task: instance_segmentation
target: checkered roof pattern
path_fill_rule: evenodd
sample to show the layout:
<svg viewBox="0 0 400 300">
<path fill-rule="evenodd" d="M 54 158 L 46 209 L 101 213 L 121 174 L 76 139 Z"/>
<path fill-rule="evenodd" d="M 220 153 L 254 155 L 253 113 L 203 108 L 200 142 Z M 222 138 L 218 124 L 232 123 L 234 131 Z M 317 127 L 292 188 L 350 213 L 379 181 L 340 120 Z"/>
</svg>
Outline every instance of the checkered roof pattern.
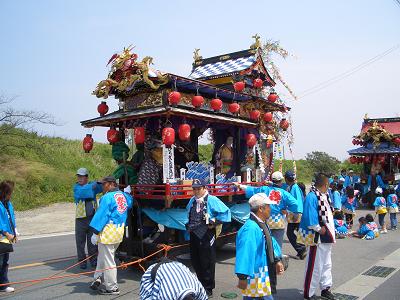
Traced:
<svg viewBox="0 0 400 300">
<path fill-rule="evenodd" d="M 230 59 L 225 61 L 207 64 L 202 66 L 196 67 L 190 75 L 189 78 L 196 79 L 203 78 L 236 72 L 244 70 L 250 67 L 256 60 L 255 56 L 250 56 L 248 57 L 243 57 L 235 59 Z"/>
</svg>

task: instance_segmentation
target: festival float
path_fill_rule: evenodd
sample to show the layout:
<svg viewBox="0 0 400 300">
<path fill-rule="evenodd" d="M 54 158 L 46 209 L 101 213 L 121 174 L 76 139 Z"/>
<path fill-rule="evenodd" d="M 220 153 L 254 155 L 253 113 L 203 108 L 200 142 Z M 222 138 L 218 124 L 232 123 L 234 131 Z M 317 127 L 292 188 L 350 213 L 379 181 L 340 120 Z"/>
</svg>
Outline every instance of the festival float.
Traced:
<svg viewBox="0 0 400 300">
<path fill-rule="evenodd" d="M 362 126 L 360 134 L 353 137 L 352 145 L 359 145 L 360 147 L 347 151 L 350 155 L 349 162 L 353 164 L 362 164 L 362 173 L 360 177 L 361 190 L 363 191 L 363 197 L 366 203 L 371 204 L 375 199 L 374 190 L 379 186 L 385 190 L 391 185 L 397 185 L 400 181 L 400 118 L 380 118 L 372 119 L 365 116 Z"/>
<path fill-rule="evenodd" d="M 99 126 L 108 128 L 107 138 L 111 145 L 113 158 L 118 164 L 114 174 L 121 186 L 130 185 L 136 204 L 130 213 L 125 238 L 119 249 L 120 255 L 131 257 L 142 257 L 154 251 L 158 244 L 184 245 L 187 238 L 184 224 L 187 218 L 185 208 L 192 195 L 191 183 L 193 179 L 200 178 L 207 182 L 209 193 L 218 197 L 230 207 L 232 214 L 232 223 L 224 225 L 218 239 L 219 244 L 234 240 L 235 234 L 249 211 L 243 191 L 236 189 L 233 183 L 239 181 L 252 185 L 260 185 L 274 170 L 274 160 L 282 150 L 281 141 L 291 131 L 289 109 L 274 90 L 275 80 L 271 74 L 279 74 L 270 60 L 271 51 L 281 52 L 282 57 L 287 53 L 275 43 L 261 45 L 260 38 L 257 34 L 253 45 L 245 50 L 206 58 L 200 57 L 199 49 L 195 49 L 192 71 L 188 77 L 157 71 L 151 67 L 153 59 L 147 56 L 142 59 L 128 47 L 122 53 L 113 55 L 108 62 L 111 67 L 107 78 L 99 82 L 93 93 L 97 98 L 102 99 L 98 106 L 98 117 L 80 122 L 83 127 L 90 128 Z M 199 161 L 199 140 L 207 134 L 214 150 L 210 161 Z M 118 102 L 119 110 L 110 112 L 106 101 L 112 95 Z M 93 147 L 93 138 L 88 134 L 83 141 L 83 149 L 88 153 Z"/>
</svg>

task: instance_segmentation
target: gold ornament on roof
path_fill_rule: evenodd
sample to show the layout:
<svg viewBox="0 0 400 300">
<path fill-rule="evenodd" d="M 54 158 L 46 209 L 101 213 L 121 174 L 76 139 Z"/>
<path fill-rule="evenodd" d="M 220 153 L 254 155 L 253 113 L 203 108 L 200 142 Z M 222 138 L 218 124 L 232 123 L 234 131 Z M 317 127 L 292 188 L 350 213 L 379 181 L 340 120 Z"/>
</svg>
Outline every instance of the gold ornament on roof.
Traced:
<svg viewBox="0 0 400 300">
<path fill-rule="evenodd" d="M 354 138 L 360 139 L 366 142 L 372 142 L 374 146 L 378 146 L 381 142 L 389 142 L 393 140 L 393 134 L 384 129 L 385 128 L 376 121 L 374 121 L 371 127 L 365 132 Z"/>
<path fill-rule="evenodd" d="M 261 47 L 262 45 L 260 40 L 260 36 L 258 34 L 254 34 L 256 35 L 252 36 L 253 39 L 255 39 L 255 41 L 250 47 L 250 49 L 257 49 Z"/>
<path fill-rule="evenodd" d="M 198 48 L 196 48 L 193 53 L 193 57 L 195 62 L 198 61 L 200 61 L 204 58 L 200 55 L 199 51 L 201 50 Z"/>
</svg>

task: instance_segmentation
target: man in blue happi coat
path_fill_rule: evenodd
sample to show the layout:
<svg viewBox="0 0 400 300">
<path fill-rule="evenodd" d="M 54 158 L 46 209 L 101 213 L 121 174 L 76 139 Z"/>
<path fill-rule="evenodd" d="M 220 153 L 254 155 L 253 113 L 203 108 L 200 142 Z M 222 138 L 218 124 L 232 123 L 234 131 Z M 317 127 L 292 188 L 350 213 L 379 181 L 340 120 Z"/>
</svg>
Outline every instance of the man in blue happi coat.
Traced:
<svg viewBox="0 0 400 300">
<path fill-rule="evenodd" d="M 194 195 L 190 200 L 186 208 L 188 216 L 188 222 L 186 226 L 190 233 L 190 246 L 191 262 L 199 280 L 207 292 L 208 297 L 212 297 L 212 291 L 215 287 L 215 274 L 216 252 L 216 247 L 215 243 L 217 236 L 216 228 L 224 222 L 231 222 L 231 213 L 228 207 L 218 198 L 208 194 L 205 181 L 198 179 L 194 179 L 192 185 Z"/>
<path fill-rule="evenodd" d="M 276 278 L 276 275 L 281 275 L 284 271 L 284 267 L 281 261 L 281 250 L 277 242 L 271 234 L 269 229 L 265 222 L 270 217 L 270 205 L 276 205 L 276 201 L 272 201 L 265 193 L 258 193 L 249 198 L 250 212 L 250 217 L 241 228 L 238 232 L 236 240 L 236 257 L 235 272 L 239 280 L 238 286 L 241 290 L 244 300 L 258 299 L 267 300 L 273 299 L 271 287 L 272 283 Z"/>
<path fill-rule="evenodd" d="M 345 177 L 344 188 L 348 188 L 346 187 L 350 186 L 354 187 L 354 185 L 360 182 L 360 178 L 353 173 L 355 172 L 351 169 L 348 171 L 348 175 Z"/>
<path fill-rule="evenodd" d="M 87 244 L 88 255 L 91 256 L 90 262 L 92 267 L 96 267 L 97 262 L 96 261 L 97 246 L 92 244 L 90 241 L 93 232 L 89 225 L 94 215 L 97 208 L 97 204 L 96 195 L 102 192 L 102 184 L 95 181 L 88 181 L 89 174 L 87 168 L 80 168 L 77 172 L 77 181 L 73 188 L 74 200 L 76 206 L 75 221 L 75 235 L 78 261 L 82 261 L 86 259 L 85 246 Z M 80 264 L 81 269 L 87 269 L 87 262 L 85 261 Z"/>
</svg>

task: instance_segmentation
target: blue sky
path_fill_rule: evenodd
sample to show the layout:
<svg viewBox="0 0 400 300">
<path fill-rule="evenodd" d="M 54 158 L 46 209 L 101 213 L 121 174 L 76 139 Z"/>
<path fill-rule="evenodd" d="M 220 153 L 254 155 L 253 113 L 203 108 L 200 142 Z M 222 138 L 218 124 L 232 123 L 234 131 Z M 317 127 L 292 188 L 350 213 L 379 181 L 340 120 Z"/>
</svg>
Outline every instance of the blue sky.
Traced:
<svg viewBox="0 0 400 300">
<path fill-rule="evenodd" d="M 400 43 L 400 6 L 391 0 L 313 1 L 155 1 L 100 1 L 56 0 L 4 1 L 0 1 L 0 35 L 1 39 L 0 72 L 0 91 L 9 95 L 18 95 L 15 107 L 49 112 L 65 125 L 57 127 L 38 126 L 41 133 L 76 139 L 81 139 L 88 130 L 81 127 L 79 121 L 97 116 L 96 108 L 100 100 L 90 94 L 97 83 L 107 76 L 106 63 L 112 54 L 131 44 L 136 45 L 135 51 L 141 58 L 147 55 L 154 57 L 155 67 L 163 71 L 185 75 L 190 74 L 193 48 L 200 48 L 204 57 L 246 49 L 252 42 L 251 36 L 257 33 L 264 39 L 280 40 L 281 44 L 297 57 L 283 60 L 275 56 L 274 60 L 292 89 L 299 94 L 303 91 L 342 72 L 346 71 Z M 350 138 L 359 131 L 364 114 L 368 112 L 371 117 L 391 117 L 400 113 L 400 50 L 398 49 L 387 56 L 345 79 L 320 91 L 295 101 L 289 99 L 288 103 L 292 108 L 295 139 L 294 154 L 299 159 L 309 152 L 315 150 L 325 151 L 340 158 L 347 157 L 346 150 L 352 147 Z M 105 141 L 105 131 L 96 127 L 93 137 L 99 141 Z M 116 101 L 112 97 L 108 102 L 112 108 L 116 108 Z M 288 94 L 280 87 L 282 94 Z"/>
</svg>

